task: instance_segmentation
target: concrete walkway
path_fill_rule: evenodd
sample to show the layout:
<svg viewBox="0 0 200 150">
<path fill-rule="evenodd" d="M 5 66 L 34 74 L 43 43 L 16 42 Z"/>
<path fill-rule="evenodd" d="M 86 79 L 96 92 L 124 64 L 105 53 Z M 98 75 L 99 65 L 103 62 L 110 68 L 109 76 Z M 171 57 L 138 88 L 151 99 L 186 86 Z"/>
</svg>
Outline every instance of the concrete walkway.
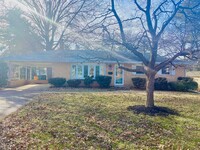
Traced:
<svg viewBox="0 0 200 150">
<path fill-rule="evenodd" d="M 37 84 L 39 85 L 28 85 L 16 88 L 9 88 L 0 90 L 0 120 L 4 118 L 6 116 L 17 110 L 18 108 L 22 106 L 28 102 L 32 100 L 33 96 L 37 95 L 38 94 L 42 93 L 48 90 L 49 85 L 42 85 Z"/>
</svg>

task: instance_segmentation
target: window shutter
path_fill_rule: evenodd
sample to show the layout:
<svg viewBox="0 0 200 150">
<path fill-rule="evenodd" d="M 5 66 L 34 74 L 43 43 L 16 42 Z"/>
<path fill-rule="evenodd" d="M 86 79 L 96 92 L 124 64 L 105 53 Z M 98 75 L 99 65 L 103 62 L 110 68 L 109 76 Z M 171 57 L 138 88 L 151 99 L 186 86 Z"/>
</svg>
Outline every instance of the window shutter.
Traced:
<svg viewBox="0 0 200 150">
<path fill-rule="evenodd" d="M 96 66 L 96 70 L 95 77 L 100 75 L 100 66 Z"/>
<path fill-rule="evenodd" d="M 84 65 L 84 78 L 88 77 L 88 65 Z"/>
<path fill-rule="evenodd" d="M 53 78 L 52 77 L 52 68 L 48 67 L 47 70 L 47 79 Z"/>
</svg>

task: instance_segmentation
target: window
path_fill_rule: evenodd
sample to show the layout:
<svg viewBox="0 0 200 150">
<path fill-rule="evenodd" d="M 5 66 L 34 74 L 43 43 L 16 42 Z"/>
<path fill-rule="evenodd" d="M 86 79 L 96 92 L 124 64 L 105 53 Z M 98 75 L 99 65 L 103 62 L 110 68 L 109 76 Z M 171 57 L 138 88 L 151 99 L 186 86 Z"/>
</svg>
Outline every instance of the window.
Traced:
<svg viewBox="0 0 200 150">
<path fill-rule="evenodd" d="M 71 78 L 74 79 L 76 78 L 76 65 L 72 65 L 71 72 Z"/>
<path fill-rule="evenodd" d="M 136 66 L 136 69 L 141 70 L 145 69 L 144 68 L 143 66 Z M 141 75 L 139 74 L 143 75 L 145 73 L 143 72 L 139 71 L 135 73 L 137 74 Z"/>
<path fill-rule="evenodd" d="M 170 69 L 167 65 L 166 67 L 162 68 L 162 74 L 170 74 Z"/>
<path fill-rule="evenodd" d="M 137 66 L 133 65 L 132 68 L 133 69 L 138 69 L 139 70 L 144 69 L 144 66 Z M 144 75 L 144 72 L 138 71 L 137 72 L 133 72 L 133 74 L 138 75 Z"/>
<path fill-rule="evenodd" d="M 47 80 L 47 78 L 50 78 L 52 77 L 52 68 L 41 67 L 37 68 L 38 67 L 23 66 L 19 67 L 21 66 L 14 66 L 12 72 L 12 77 L 13 79 L 28 80 Z M 47 76 L 48 74 L 48 77 Z"/>
<path fill-rule="evenodd" d="M 32 73 L 30 74 L 32 75 L 31 79 L 34 80 L 34 77 L 38 76 L 37 75 L 36 71 L 36 67 L 32 67 L 31 70 Z"/>
<path fill-rule="evenodd" d="M 20 67 L 20 79 L 22 80 L 26 80 L 26 67 L 22 67 L 21 69 Z"/>
<path fill-rule="evenodd" d="M 37 68 L 36 71 L 37 72 L 38 80 L 46 80 L 47 78 L 47 68 Z"/>
<path fill-rule="evenodd" d="M 81 79 L 83 75 L 82 65 L 78 65 L 77 68 L 77 75 L 78 79 Z"/>
<path fill-rule="evenodd" d="M 161 72 L 162 74 L 175 75 L 175 67 L 171 66 L 165 66 L 165 67 L 161 69 Z"/>
<path fill-rule="evenodd" d="M 103 66 L 92 64 L 94 65 L 88 65 L 84 64 L 86 65 L 72 65 L 71 70 L 71 79 L 83 79 L 88 76 L 95 78 L 95 77 L 103 74 Z"/>
<path fill-rule="evenodd" d="M 20 67 L 18 65 L 14 65 L 12 68 L 12 72 L 11 77 L 13 79 L 20 79 Z"/>
<path fill-rule="evenodd" d="M 94 66 L 92 64 L 89 68 L 89 72 L 88 76 L 93 77 L 95 77 L 94 72 Z"/>
</svg>

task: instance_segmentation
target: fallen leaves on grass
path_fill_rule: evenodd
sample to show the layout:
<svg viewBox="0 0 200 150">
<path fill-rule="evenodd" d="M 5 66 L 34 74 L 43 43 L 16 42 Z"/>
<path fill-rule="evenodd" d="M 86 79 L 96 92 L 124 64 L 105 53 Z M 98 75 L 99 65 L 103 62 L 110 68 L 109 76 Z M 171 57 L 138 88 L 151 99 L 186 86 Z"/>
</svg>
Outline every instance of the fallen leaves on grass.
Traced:
<svg viewBox="0 0 200 150">
<path fill-rule="evenodd" d="M 36 98 L 35 101 L 28 104 L 13 114 L 4 119 L 0 124 L 0 149 L 21 149 L 19 150 L 28 149 L 112 149 L 195 149 L 199 149 L 200 125 L 200 120 L 199 111 L 194 109 L 195 108 L 200 107 L 200 98 L 196 95 L 184 94 L 172 95 L 171 97 L 166 93 L 157 93 L 156 97 L 158 106 L 165 104 L 163 107 L 171 108 L 180 112 L 179 116 L 170 115 L 160 116 L 157 115 L 153 117 L 143 114 L 134 114 L 126 108 L 131 105 L 140 105 L 144 103 L 145 98 L 143 93 L 119 93 L 109 92 L 97 93 L 59 93 L 43 94 Z"/>
</svg>

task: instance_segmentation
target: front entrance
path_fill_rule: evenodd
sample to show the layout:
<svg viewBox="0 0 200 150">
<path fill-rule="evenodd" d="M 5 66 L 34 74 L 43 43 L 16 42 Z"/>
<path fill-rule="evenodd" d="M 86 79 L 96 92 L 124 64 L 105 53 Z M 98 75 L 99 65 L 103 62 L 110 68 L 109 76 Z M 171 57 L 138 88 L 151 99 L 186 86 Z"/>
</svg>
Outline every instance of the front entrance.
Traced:
<svg viewBox="0 0 200 150">
<path fill-rule="evenodd" d="M 115 69 L 114 80 L 114 85 L 117 86 L 123 86 L 124 84 L 124 70 L 118 68 L 118 65 L 115 65 Z"/>
</svg>

